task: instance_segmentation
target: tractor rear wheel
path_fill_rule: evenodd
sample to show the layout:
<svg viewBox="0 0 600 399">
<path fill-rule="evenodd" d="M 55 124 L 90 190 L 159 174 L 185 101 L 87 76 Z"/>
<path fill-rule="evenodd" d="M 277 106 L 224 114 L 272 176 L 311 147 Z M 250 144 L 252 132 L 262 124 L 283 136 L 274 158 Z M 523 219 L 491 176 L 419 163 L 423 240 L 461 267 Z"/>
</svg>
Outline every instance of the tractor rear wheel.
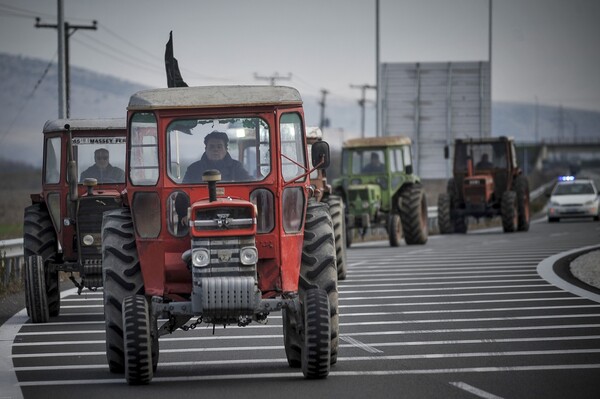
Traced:
<svg viewBox="0 0 600 399">
<path fill-rule="evenodd" d="M 437 218 L 439 230 L 440 234 L 449 234 L 453 233 L 454 229 L 452 224 L 451 213 L 451 203 L 449 195 L 445 193 L 441 193 L 438 198 L 438 213 Z"/>
<path fill-rule="evenodd" d="M 516 178 L 515 183 L 515 191 L 517 196 L 518 218 L 518 231 L 528 231 L 530 223 L 530 209 L 529 205 L 530 200 L 529 195 L 529 184 L 527 178 L 521 175 Z"/>
<path fill-rule="evenodd" d="M 396 213 L 393 213 L 388 216 L 388 222 L 387 226 L 389 241 L 391 247 L 396 247 L 400 246 L 402 238 L 402 225 L 400 215 Z"/>
<path fill-rule="evenodd" d="M 329 316 L 330 312 L 328 295 L 324 290 L 317 288 L 306 290 L 304 297 L 303 309 L 304 323 L 304 347 L 302 353 L 302 371 L 305 377 L 309 379 L 320 379 L 328 376 L 330 369 L 330 349 L 331 339 L 330 335 Z"/>
<path fill-rule="evenodd" d="M 147 300 L 144 295 L 135 295 L 124 298 L 122 306 L 123 320 L 124 349 L 125 353 L 125 373 L 127 382 L 131 385 L 146 385 L 153 379 L 152 343 L 151 324 Z"/>
<path fill-rule="evenodd" d="M 426 244 L 428 237 L 428 221 L 426 196 L 422 185 L 411 185 L 401 192 L 399 207 L 405 241 L 407 245 L 422 244 Z"/>
<path fill-rule="evenodd" d="M 60 298 L 59 275 L 58 270 L 51 271 L 47 265 L 55 259 L 58 248 L 56 235 L 51 218 L 47 210 L 40 204 L 34 204 L 25 208 L 24 215 L 23 237 L 24 257 L 26 259 L 31 256 L 40 255 L 43 261 L 38 265 L 43 272 L 45 279 L 45 284 L 44 295 L 45 295 L 50 317 L 55 317 L 59 315 L 60 311 Z M 31 317 L 30 310 L 29 296 L 26 295 L 26 305 L 28 313 Z M 37 321 L 39 322 L 48 322 L 47 321 Z"/>
<path fill-rule="evenodd" d="M 345 280 L 347 275 L 346 256 L 346 234 L 344 210 L 344 205 L 342 199 L 338 196 L 330 195 L 323 199 L 323 202 L 329 205 L 329 208 L 333 226 L 334 232 L 336 255 L 336 262 L 337 266 L 338 280 Z"/>
<path fill-rule="evenodd" d="M 44 323 L 48 322 L 49 316 L 48 295 L 47 294 L 42 256 L 38 255 L 31 255 L 26 258 L 25 263 L 25 289 L 27 309 L 30 318 L 33 323 Z"/>
<path fill-rule="evenodd" d="M 339 330 L 338 294 L 335 245 L 332 222 L 326 204 L 310 201 L 308 205 L 304 235 L 299 285 L 299 296 L 301 301 L 305 299 L 305 294 L 309 289 L 319 288 L 325 291 L 329 296 L 331 353 L 330 362 L 333 366 L 337 361 Z"/>
<path fill-rule="evenodd" d="M 503 193 L 501 201 L 501 211 L 503 230 L 506 233 L 513 232 L 517 231 L 518 225 L 518 213 L 517 196 L 516 192 L 512 191 L 507 191 Z"/>
<path fill-rule="evenodd" d="M 106 335 L 106 353 L 110 371 L 114 373 L 124 373 L 125 367 L 122 302 L 127 297 L 144 293 L 144 288 L 136 245 L 131 214 L 128 209 L 115 209 L 104 213 L 102 229 L 103 285 L 103 297 Z"/>
</svg>

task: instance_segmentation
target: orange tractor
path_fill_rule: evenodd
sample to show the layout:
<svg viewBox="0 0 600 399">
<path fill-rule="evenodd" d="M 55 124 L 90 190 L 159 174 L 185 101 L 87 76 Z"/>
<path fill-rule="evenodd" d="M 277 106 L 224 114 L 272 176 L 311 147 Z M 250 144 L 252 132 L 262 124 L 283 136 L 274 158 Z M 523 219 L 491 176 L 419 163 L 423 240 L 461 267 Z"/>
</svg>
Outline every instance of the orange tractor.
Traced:
<svg viewBox="0 0 600 399">
<path fill-rule="evenodd" d="M 458 233 L 466 233 L 468 228 L 468 217 L 481 218 L 501 217 L 504 232 L 528 231 L 530 222 L 529 199 L 529 187 L 528 182 L 517 162 L 517 155 L 513 139 L 502 136 L 495 138 L 471 139 L 455 139 L 453 177 L 448 181 L 446 193 L 440 195 L 438 199 L 438 225 L 441 234 Z M 445 150 L 446 159 L 449 151 Z"/>
<path fill-rule="evenodd" d="M 272 312 L 282 312 L 285 353 L 290 366 L 301 368 L 306 378 L 325 378 L 337 360 L 339 327 L 336 253 L 333 224 L 328 206 L 315 200 L 309 176 L 313 170 L 309 162 L 302 101 L 297 89 L 277 86 L 216 86 L 212 87 L 179 87 L 138 92 L 130 98 L 127 117 L 127 185 L 122 197 L 123 207 L 105 213 L 102 230 L 103 275 L 107 359 L 111 372 L 124 373 L 129 384 L 148 384 L 157 368 L 159 353 L 159 336 L 193 328 L 203 322 L 213 326 L 244 325 L 254 322 L 264 323 Z M 326 168 L 329 163 L 329 146 L 325 141 L 312 144 L 311 159 L 315 169 Z M 215 159 L 213 152 L 224 151 L 226 157 Z"/>
</svg>

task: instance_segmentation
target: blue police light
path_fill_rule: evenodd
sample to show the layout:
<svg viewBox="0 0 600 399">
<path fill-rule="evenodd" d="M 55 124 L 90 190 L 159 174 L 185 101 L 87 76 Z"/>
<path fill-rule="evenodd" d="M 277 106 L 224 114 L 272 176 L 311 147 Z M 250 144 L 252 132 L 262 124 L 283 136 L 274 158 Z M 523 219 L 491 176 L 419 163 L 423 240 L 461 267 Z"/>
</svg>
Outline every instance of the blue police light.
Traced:
<svg viewBox="0 0 600 399">
<path fill-rule="evenodd" d="M 559 176 L 558 179 L 560 181 L 574 181 L 575 179 L 575 177 L 573 176 Z"/>
</svg>

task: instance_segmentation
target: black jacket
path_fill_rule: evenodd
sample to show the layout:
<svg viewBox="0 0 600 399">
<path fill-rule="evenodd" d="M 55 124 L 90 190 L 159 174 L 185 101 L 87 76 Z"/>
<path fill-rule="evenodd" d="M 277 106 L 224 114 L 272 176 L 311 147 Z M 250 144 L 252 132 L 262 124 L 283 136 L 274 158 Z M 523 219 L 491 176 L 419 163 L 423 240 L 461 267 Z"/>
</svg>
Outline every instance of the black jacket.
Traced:
<svg viewBox="0 0 600 399">
<path fill-rule="evenodd" d="M 221 173 L 221 181 L 247 181 L 252 179 L 240 162 L 235 160 L 227 153 L 223 159 L 218 161 L 210 161 L 205 153 L 200 160 L 193 163 L 187 169 L 183 179 L 183 183 L 202 183 L 202 175 L 206 170 L 213 169 L 219 170 Z"/>
<path fill-rule="evenodd" d="M 98 184 L 109 183 L 125 183 L 125 178 L 124 171 L 120 168 L 109 165 L 104 169 L 100 168 L 95 164 L 90 167 L 81 173 L 80 182 L 82 182 L 86 178 L 95 178 L 98 180 Z"/>
</svg>

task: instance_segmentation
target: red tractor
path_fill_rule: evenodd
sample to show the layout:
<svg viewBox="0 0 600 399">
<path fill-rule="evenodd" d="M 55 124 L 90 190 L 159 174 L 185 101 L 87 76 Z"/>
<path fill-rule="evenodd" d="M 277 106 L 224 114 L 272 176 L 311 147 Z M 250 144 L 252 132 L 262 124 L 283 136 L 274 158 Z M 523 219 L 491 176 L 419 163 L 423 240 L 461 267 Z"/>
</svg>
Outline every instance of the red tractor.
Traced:
<svg viewBox="0 0 600 399">
<path fill-rule="evenodd" d="M 333 226 L 328 206 L 314 199 L 309 178 L 310 173 L 301 96 L 294 88 L 274 86 L 215 86 L 157 89 L 139 92 L 130 97 L 127 120 L 127 186 L 122 198 L 123 207 L 105 213 L 102 230 L 103 273 L 107 360 L 111 372 L 124 373 L 129 384 L 148 384 L 153 377 L 159 358 L 159 337 L 179 329 L 188 330 L 200 324 L 245 326 L 252 322 L 265 322 L 272 312 L 282 311 L 285 353 L 290 367 L 301 367 L 306 378 L 324 378 L 337 360 L 339 331 L 336 256 Z M 312 163 L 319 169 L 329 165 L 329 145 L 321 141 L 312 145 Z"/>
<path fill-rule="evenodd" d="M 493 138 L 471 139 L 455 139 L 453 177 L 448 181 L 446 193 L 440 195 L 438 201 L 438 224 L 441 234 L 458 233 L 466 233 L 468 228 L 468 217 L 481 218 L 502 217 L 503 232 L 528 231 L 530 221 L 529 198 L 529 187 L 528 182 L 517 162 L 517 156 L 513 138 L 501 137 Z"/>
<path fill-rule="evenodd" d="M 102 258 L 100 236 L 103 211 L 122 207 L 120 193 L 125 187 L 125 119 L 63 119 L 48 121 L 43 128 L 44 139 L 42 192 L 30 195 L 32 204 L 24 210 L 25 291 L 27 312 L 33 323 L 45 323 L 51 317 L 59 315 L 60 307 L 59 271 L 69 272 L 71 279 L 81 292 L 83 288 L 95 289 L 102 286 Z"/>
</svg>

